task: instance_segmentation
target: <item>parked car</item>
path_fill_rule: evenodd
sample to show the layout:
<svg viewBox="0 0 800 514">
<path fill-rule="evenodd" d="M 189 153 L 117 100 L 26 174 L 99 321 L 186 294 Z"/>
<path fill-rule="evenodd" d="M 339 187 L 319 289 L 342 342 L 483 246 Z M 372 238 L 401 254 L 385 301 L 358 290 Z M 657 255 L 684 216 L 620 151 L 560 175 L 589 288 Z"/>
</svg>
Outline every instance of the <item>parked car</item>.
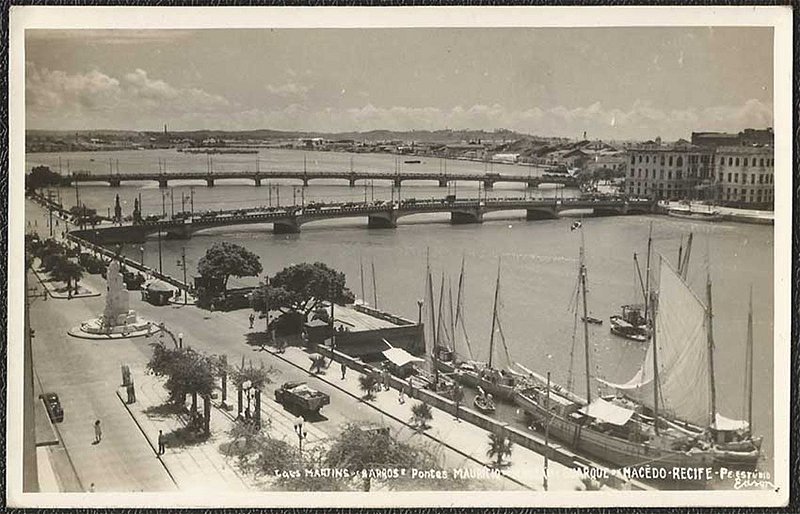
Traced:
<svg viewBox="0 0 800 514">
<path fill-rule="evenodd" d="M 39 394 L 39 397 L 44 403 L 50 418 L 53 423 L 59 423 L 63 421 L 64 417 L 64 412 L 57 394 L 52 392 L 48 393 Z"/>
</svg>

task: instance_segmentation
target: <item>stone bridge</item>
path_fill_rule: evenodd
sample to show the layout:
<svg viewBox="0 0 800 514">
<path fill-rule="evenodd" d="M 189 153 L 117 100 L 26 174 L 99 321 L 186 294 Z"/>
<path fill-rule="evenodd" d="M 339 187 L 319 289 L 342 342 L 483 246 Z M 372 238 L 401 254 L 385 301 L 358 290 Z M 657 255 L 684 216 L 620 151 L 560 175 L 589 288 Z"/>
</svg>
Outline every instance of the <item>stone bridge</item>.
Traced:
<svg viewBox="0 0 800 514">
<path fill-rule="evenodd" d="M 544 183 L 554 183 L 572 187 L 579 186 L 577 179 L 568 175 L 543 173 L 543 175 L 486 173 L 446 173 L 412 172 L 393 173 L 377 171 L 352 172 L 348 171 L 325 171 L 321 172 L 287 171 L 256 172 L 252 171 L 229 171 L 225 172 L 181 172 L 159 173 L 148 172 L 130 173 L 92 174 L 85 172 L 77 172 L 63 178 L 66 184 L 83 183 L 106 183 L 113 187 L 118 187 L 124 182 L 144 181 L 157 182 L 162 189 L 168 187 L 169 181 L 180 180 L 189 180 L 204 181 L 208 187 L 213 187 L 218 181 L 235 179 L 240 180 L 251 180 L 257 186 L 261 186 L 263 181 L 278 179 L 287 179 L 300 180 L 305 187 L 311 180 L 328 179 L 347 180 L 351 187 L 360 181 L 375 180 L 389 181 L 399 188 L 405 180 L 432 181 L 437 183 L 439 187 L 446 187 L 450 182 L 459 181 L 481 182 L 486 189 L 491 189 L 497 182 L 512 183 L 522 183 L 532 188 Z"/>
<path fill-rule="evenodd" d="M 189 238 L 197 231 L 220 227 L 254 224 L 272 224 L 274 233 L 299 233 L 302 225 L 319 220 L 346 218 L 367 218 L 367 228 L 395 228 L 400 217 L 417 214 L 450 212 L 452 224 L 482 223 L 485 213 L 501 211 L 525 210 L 527 220 L 555 219 L 564 211 L 591 209 L 594 216 L 654 213 L 655 203 L 645 199 L 593 200 L 574 199 L 552 200 L 502 199 L 478 200 L 472 199 L 449 202 L 444 200 L 435 201 L 391 203 L 382 205 L 367 204 L 318 207 L 297 206 L 274 209 L 270 212 L 254 210 L 240 211 L 236 214 L 224 213 L 198 215 L 191 218 L 133 224 L 76 231 L 72 232 L 75 236 L 98 243 L 142 242 L 149 236 L 160 233 L 164 238 L 179 239 Z"/>
</svg>

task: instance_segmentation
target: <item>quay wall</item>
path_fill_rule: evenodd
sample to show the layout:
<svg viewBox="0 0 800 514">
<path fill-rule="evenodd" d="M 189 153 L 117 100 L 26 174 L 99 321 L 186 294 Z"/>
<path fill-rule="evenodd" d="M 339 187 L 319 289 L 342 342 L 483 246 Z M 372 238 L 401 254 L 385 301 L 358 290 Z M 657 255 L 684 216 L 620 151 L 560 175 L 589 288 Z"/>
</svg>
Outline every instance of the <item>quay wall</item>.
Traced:
<svg viewBox="0 0 800 514">
<path fill-rule="evenodd" d="M 336 333 L 336 346 L 346 351 L 351 355 L 367 358 L 372 357 L 380 358 L 381 352 L 389 348 L 382 342 L 382 338 L 390 342 L 392 346 L 403 349 L 413 354 L 419 354 L 424 350 L 423 346 L 422 325 L 408 325 L 382 328 L 370 330 Z"/>
<path fill-rule="evenodd" d="M 598 466 L 589 460 L 575 454 L 560 444 L 551 442 L 546 445 L 543 438 L 537 434 L 521 430 L 506 423 L 484 415 L 478 412 L 460 405 L 431 391 L 417 387 L 410 381 L 391 375 L 390 380 L 391 387 L 398 390 L 403 388 L 410 398 L 417 399 L 449 414 L 455 416 L 458 408 L 458 417 L 463 420 L 490 432 L 506 437 L 511 441 L 542 455 L 547 455 L 549 459 L 573 469 L 593 467 Z M 362 374 L 380 373 L 379 369 L 356 358 L 337 350 L 332 350 L 325 346 L 318 346 L 317 352 L 338 362 L 345 362 L 348 367 Z M 613 487 L 620 488 L 627 486 L 636 490 L 651 490 L 650 486 L 634 480 L 624 483 L 620 478 L 612 477 L 607 481 Z"/>
</svg>

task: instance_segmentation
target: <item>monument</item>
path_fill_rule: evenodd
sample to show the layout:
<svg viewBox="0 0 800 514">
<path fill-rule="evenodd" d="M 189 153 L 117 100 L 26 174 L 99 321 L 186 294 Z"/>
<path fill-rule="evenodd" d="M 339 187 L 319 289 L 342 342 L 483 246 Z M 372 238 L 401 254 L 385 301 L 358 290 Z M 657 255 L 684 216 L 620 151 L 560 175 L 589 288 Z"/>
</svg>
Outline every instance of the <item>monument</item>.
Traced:
<svg viewBox="0 0 800 514">
<path fill-rule="evenodd" d="M 70 334 L 77 337 L 94 338 L 122 338 L 142 336 L 156 332 L 160 329 L 154 324 L 140 318 L 135 311 L 129 308 L 129 294 L 125 286 L 118 261 L 113 259 L 107 268 L 107 291 L 105 307 L 102 316 L 82 323 L 78 328 L 71 330 Z"/>
</svg>

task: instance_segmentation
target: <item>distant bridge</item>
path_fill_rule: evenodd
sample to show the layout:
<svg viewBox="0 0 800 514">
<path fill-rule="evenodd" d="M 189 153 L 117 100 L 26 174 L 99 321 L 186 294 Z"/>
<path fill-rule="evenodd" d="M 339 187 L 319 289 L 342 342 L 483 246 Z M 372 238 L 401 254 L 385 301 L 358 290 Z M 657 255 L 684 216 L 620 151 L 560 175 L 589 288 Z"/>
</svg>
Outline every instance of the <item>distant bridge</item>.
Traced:
<svg viewBox="0 0 800 514">
<path fill-rule="evenodd" d="M 64 177 L 65 182 L 70 183 L 104 182 L 113 187 L 119 187 L 122 182 L 143 181 L 157 182 L 162 189 L 168 187 L 169 181 L 180 180 L 192 180 L 205 181 L 208 187 L 213 187 L 219 180 L 238 179 L 252 180 L 256 186 L 260 186 L 263 181 L 275 179 L 289 179 L 300 180 L 305 187 L 310 181 L 321 179 L 336 179 L 347 180 L 350 186 L 355 186 L 358 181 L 377 180 L 391 181 L 397 188 L 401 186 L 402 182 L 410 180 L 436 181 L 440 187 L 445 187 L 452 181 L 466 181 L 481 182 L 486 189 L 491 189 L 497 182 L 514 183 L 522 183 L 532 188 L 544 183 L 553 183 L 576 188 L 580 182 L 572 176 L 560 174 L 546 174 L 538 176 L 529 175 L 490 173 L 451 173 L 411 172 L 393 173 L 373 171 L 329 171 L 317 172 L 295 171 L 272 171 L 266 172 L 244 171 L 228 171 L 226 172 L 183 172 L 155 173 L 151 172 L 131 173 L 92 174 L 79 172 Z"/>
<path fill-rule="evenodd" d="M 98 243 L 112 243 L 143 242 L 148 235 L 162 233 L 166 238 L 179 239 L 190 238 L 195 232 L 212 228 L 253 224 L 273 224 L 273 233 L 298 233 L 303 224 L 319 220 L 345 218 L 366 217 L 368 228 L 395 228 L 400 217 L 416 214 L 450 212 L 452 224 L 482 223 L 484 214 L 490 212 L 516 210 L 527 210 L 527 220 L 554 219 L 563 211 L 591 209 L 595 216 L 654 213 L 656 202 L 645 199 L 599 199 L 595 200 L 577 199 L 488 199 L 484 200 L 470 199 L 448 202 L 443 200 L 391 203 L 381 205 L 371 204 L 339 205 L 319 207 L 295 206 L 282 208 L 245 210 L 234 213 L 208 213 L 183 219 L 165 220 L 73 231 L 74 236 Z"/>
</svg>

